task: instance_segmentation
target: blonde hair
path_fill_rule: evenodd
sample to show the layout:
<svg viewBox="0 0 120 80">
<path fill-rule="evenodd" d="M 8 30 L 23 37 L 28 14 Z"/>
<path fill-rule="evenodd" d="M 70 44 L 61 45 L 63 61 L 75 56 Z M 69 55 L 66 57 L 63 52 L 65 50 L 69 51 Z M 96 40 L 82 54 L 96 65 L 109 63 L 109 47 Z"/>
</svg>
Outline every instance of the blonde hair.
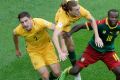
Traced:
<svg viewBox="0 0 120 80">
<path fill-rule="evenodd" d="M 62 4 L 65 4 L 69 1 L 75 1 L 80 2 L 77 0 L 62 0 Z"/>
<path fill-rule="evenodd" d="M 72 10 L 72 6 L 73 7 L 78 5 L 78 0 L 63 0 L 62 4 L 61 5 L 62 9 L 67 12 L 70 10 Z"/>
</svg>

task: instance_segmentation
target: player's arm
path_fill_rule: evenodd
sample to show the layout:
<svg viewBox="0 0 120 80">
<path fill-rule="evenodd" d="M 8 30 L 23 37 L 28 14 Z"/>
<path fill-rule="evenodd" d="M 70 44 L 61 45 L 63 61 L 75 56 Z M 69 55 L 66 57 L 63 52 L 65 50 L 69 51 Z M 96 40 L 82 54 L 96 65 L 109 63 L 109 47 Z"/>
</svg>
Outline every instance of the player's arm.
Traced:
<svg viewBox="0 0 120 80">
<path fill-rule="evenodd" d="M 86 26 L 86 24 L 79 24 L 75 25 L 69 32 L 65 32 L 67 33 L 62 36 L 66 37 L 69 37 L 74 33 L 82 29 L 88 29 L 89 26 Z"/>
<path fill-rule="evenodd" d="M 91 18 L 87 20 L 89 20 L 89 22 L 90 22 L 95 34 L 95 37 L 99 37 L 97 25 L 95 20 L 91 15 Z"/>
<path fill-rule="evenodd" d="M 70 34 L 71 35 L 76 32 L 82 29 L 87 29 L 86 25 L 84 24 L 80 24 L 76 25 L 71 29 Z"/>
<path fill-rule="evenodd" d="M 55 28 L 53 34 L 53 41 L 56 48 L 58 52 L 60 60 L 64 61 L 65 60 L 67 59 L 67 53 L 62 51 L 61 47 L 60 46 L 59 39 L 61 35 L 61 31 L 59 31 L 59 30 Z"/>
<path fill-rule="evenodd" d="M 83 16 L 90 22 L 94 32 L 95 38 L 95 42 L 96 46 L 101 47 L 103 47 L 104 46 L 102 41 L 100 37 L 99 38 L 98 30 L 96 22 L 94 18 L 90 13 L 89 11 L 82 7 L 81 7 L 80 11 L 81 9 L 81 15 Z"/>
<path fill-rule="evenodd" d="M 15 45 L 16 55 L 18 57 L 22 56 L 21 55 L 21 53 L 19 49 L 19 44 L 18 35 L 15 34 L 15 32 L 13 32 L 13 40 Z"/>
<path fill-rule="evenodd" d="M 54 30 L 55 28 L 55 23 L 54 25 L 52 22 L 51 27 L 49 27 L 50 30 Z"/>
<path fill-rule="evenodd" d="M 41 18 L 36 18 L 36 20 L 40 26 L 39 28 L 41 28 L 42 25 L 43 28 L 47 28 L 51 30 L 54 30 L 55 26 L 55 24 L 51 22 Z"/>
<path fill-rule="evenodd" d="M 98 28 L 95 20 L 92 16 L 89 20 L 91 23 L 91 25 L 94 31 L 95 38 L 95 42 L 96 46 L 101 47 L 101 49 L 104 45 L 102 40 L 99 36 L 98 32 Z"/>
</svg>

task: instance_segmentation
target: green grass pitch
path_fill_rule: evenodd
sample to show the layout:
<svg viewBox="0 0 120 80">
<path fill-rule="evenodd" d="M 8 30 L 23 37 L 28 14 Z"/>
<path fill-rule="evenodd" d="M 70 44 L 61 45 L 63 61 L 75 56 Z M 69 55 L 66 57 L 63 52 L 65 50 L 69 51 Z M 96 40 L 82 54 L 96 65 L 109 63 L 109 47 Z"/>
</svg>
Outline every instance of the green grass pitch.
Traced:
<svg viewBox="0 0 120 80">
<path fill-rule="evenodd" d="M 21 59 L 18 59 L 15 55 L 15 50 L 12 37 L 12 31 L 17 25 L 19 23 L 17 19 L 17 15 L 22 11 L 27 11 L 34 17 L 39 17 L 43 18 L 52 22 L 54 22 L 54 17 L 56 12 L 59 7 L 61 0 L 0 0 L 0 80 L 38 80 L 39 76 L 38 73 L 34 70 L 29 57 L 25 49 L 25 43 L 23 38 L 20 38 L 20 47 L 22 54 L 22 55 Z M 120 12 L 120 5 L 119 7 L 120 0 L 80 0 L 80 4 L 90 11 L 92 14 L 96 19 L 101 19 L 106 17 L 107 13 L 108 10 L 114 8 L 119 10 Z M 91 65 L 83 70 L 81 72 L 82 80 L 115 80 L 115 77 L 113 73 L 112 75 L 112 72 L 108 70 L 106 66 L 103 62 L 99 61 L 93 65 Z M 73 38 L 75 43 L 75 47 L 77 55 L 77 58 L 80 58 L 79 57 L 86 47 L 90 37 L 92 36 L 92 32 L 85 30 L 81 30 L 73 35 Z M 120 40 L 120 37 L 118 37 L 115 43 L 116 50 L 118 54 L 119 56 L 120 54 L 120 48 L 119 44 Z M 61 68 L 62 70 L 67 67 L 71 65 L 70 64 L 69 60 L 66 61 L 61 63 Z M 80 23 L 84 23 L 86 19 L 82 19 L 77 22 L 74 24 Z M 73 80 L 73 78 L 72 76 L 68 76 L 67 80 Z M 51 34 L 53 33 L 51 32 L 50 32 Z"/>
</svg>

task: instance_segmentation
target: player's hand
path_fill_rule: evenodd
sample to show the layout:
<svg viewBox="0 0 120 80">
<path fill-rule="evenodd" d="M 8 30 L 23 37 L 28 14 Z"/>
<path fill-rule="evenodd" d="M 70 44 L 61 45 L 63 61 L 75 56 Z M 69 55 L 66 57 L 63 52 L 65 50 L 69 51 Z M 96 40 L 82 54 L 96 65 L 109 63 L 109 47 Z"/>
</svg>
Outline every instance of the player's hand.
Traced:
<svg viewBox="0 0 120 80">
<path fill-rule="evenodd" d="M 59 55 L 60 62 L 61 61 L 65 61 L 67 58 L 68 54 L 65 52 L 61 52 Z"/>
<path fill-rule="evenodd" d="M 16 55 L 19 59 L 21 56 L 21 52 L 18 50 L 16 50 Z"/>
<path fill-rule="evenodd" d="M 103 42 L 100 37 L 95 37 L 95 42 L 96 46 L 102 48 L 104 46 Z"/>
</svg>

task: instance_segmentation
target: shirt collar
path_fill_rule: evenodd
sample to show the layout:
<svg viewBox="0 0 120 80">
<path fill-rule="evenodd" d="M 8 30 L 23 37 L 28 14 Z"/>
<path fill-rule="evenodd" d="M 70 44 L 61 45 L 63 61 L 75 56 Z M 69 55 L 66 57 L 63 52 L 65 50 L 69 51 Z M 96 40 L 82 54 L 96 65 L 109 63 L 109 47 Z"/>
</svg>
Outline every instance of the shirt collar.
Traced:
<svg viewBox="0 0 120 80">
<path fill-rule="evenodd" d="M 117 25 L 115 27 L 111 27 L 108 22 L 108 18 L 106 18 L 106 26 L 107 24 L 109 28 L 112 29 L 116 28 L 118 26 L 118 22 Z"/>
</svg>

